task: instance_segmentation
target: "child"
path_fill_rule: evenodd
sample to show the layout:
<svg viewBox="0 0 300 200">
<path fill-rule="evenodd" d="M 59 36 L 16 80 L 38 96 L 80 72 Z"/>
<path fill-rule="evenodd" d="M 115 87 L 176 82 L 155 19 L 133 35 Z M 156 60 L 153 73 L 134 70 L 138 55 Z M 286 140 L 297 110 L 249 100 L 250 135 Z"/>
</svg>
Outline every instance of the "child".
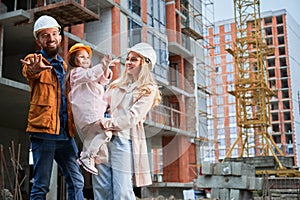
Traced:
<svg viewBox="0 0 300 200">
<path fill-rule="evenodd" d="M 92 51 L 90 47 L 79 43 L 77 43 L 70 48 L 67 56 L 70 67 L 66 80 L 66 89 L 72 109 L 74 120 L 79 136 L 83 143 L 83 149 L 77 162 L 82 165 L 85 170 L 93 174 L 98 174 L 98 171 L 94 164 L 104 163 L 108 161 L 108 155 L 106 143 L 110 141 L 112 135 L 111 131 L 102 131 L 99 126 L 99 119 L 104 117 L 107 106 L 107 101 L 103 98 L 104 90 L 104 86 L 108 84 L 112 76 L 112 71 L 108 68 L 111 61 L 110 56 L 105 56 L 98 65 L 91 67 L 91 63 Z"/>
</svg>

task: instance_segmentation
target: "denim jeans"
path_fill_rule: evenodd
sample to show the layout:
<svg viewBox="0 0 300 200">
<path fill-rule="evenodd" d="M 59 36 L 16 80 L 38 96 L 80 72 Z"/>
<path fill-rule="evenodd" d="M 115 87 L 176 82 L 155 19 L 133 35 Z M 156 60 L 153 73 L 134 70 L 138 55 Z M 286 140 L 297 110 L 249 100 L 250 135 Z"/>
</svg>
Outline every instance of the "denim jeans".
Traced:
<svg viewBox="0 0 300 200">
<path fill-rule="evenodd" d="M 133 191 L 132 172 L 132 144 L 130 140 L 116 136 L 112 136 L 111 142 L 108 143 L 109 161 L 108 163 L 96 165 L 99 172 L 98 176 L 93 174 L 92 179 L 94 196 L 94 200 L 135 200 L 135 195 Z"/>
<path fill-rule="evenodd" d="M 53 161 L 54 160 L 56 161 L 65 179 L 67 184 L 68 200 L 84 200 L 83 194 L 84 180 L 80 170 L 80 168 L 76 160 L 78 151 L 74 138 L 65 141 L 63 140 L 52 140 L 42 139 L 31 137 L 31 145 L 33 156 L 34 170 L 33 174 L 34 178 L 34 181 L 30 196 L 30 200 L 42 200 L 46 199 L 46 195 L 49 191 L 49 187 L 52 169 Z"/>
</svg>

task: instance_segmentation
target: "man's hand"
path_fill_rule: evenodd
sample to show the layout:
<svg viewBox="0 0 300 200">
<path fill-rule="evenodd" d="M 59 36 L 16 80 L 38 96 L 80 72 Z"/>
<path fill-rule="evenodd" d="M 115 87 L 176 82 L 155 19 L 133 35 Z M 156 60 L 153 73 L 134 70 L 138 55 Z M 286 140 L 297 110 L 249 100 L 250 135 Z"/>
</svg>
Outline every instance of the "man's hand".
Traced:
<svg viewBox="0 0 300 200">
<path fill-rule="evenodd" d="M 42 54 L 34 54 L 33 56 L 26 58 L 26 60 L 21 59 L 22 64 L 26 64 L 28 67 L 28 68 L 32 73 L 36 74 L 46 69 L 52 69 L 52 66 L 48 66 L 43 63 L 42 60 Z"/>
</svg>

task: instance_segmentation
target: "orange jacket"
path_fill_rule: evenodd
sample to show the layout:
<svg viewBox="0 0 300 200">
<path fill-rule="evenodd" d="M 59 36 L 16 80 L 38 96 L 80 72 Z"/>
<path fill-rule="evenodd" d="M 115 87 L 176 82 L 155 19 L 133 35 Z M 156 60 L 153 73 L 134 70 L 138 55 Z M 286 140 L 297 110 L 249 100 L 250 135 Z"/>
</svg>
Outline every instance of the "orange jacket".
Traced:
<svg viewBox="0 0 300 200">
<path fill-rule="evenodd" d="M 23 67 L 22 71 L 23 75 L 28 81 L 30 88 L 30 106 L 28 116 L 28 122 L 26 132 L 32 132 L 54 134 L 59 134 L 60 130 L 60 118 L 59 114 L 60 108 L 61 92 L 60 85 L 55 72 L 54 69 L 48 69 L 44 70 L 37 74 L 32 73 L 28 68 L 27 64 L 23 64 Z M 70 136 L 73 137 L 75 132 L 75 127 L 72 114 L 71 107 L 67 99 L 68 123 L 68 128 Z M 43 61 L 46 65 L 50 65 L 50 64 L 43 56 Z M 24 60 L 29 57 L 33 56 L 33 54 L 28 54 Z M 64 61 L 64 69 L 67 70 L 67 66 Z"/>
</svg>

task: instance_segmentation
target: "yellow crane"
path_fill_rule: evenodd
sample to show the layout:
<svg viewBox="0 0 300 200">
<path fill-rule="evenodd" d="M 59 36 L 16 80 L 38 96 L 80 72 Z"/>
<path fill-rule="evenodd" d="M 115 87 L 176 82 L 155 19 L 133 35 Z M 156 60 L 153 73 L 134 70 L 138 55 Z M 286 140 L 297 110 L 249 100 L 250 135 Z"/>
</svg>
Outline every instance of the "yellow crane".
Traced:
<svg viewBox="0 0 300 200">
<path fill-rule="evenodd" d="M 232 145 L 226 155 L 226 158 L 230 157 L 233 150 L 236 145 L 240 144 L 241 148 L 240 157 L 259 156 L 267 156 L 271 154 L 275 159 L 280 170 L 287 171 L 282 165 L 274 149 L 275 148 L 280 156 L 284 155 L 272 138 L 270 134 L 272 130 L 270 119 L 270 97 L 276 94 L 268 87 L 266 72 L 265 60 L 266 56 L 272 52 L 272 49 L 269 49 L 264 41 L 261 24 L 260 7 L 260 0 L 234 0 L 235 39 L 233 47 L 226 49 L 234 58 L 235 64 L 235 89 L 229 93 L 235 96 L 236 104 L 236 118 L 239 129 L 238 137 Z"/>
</svg>

